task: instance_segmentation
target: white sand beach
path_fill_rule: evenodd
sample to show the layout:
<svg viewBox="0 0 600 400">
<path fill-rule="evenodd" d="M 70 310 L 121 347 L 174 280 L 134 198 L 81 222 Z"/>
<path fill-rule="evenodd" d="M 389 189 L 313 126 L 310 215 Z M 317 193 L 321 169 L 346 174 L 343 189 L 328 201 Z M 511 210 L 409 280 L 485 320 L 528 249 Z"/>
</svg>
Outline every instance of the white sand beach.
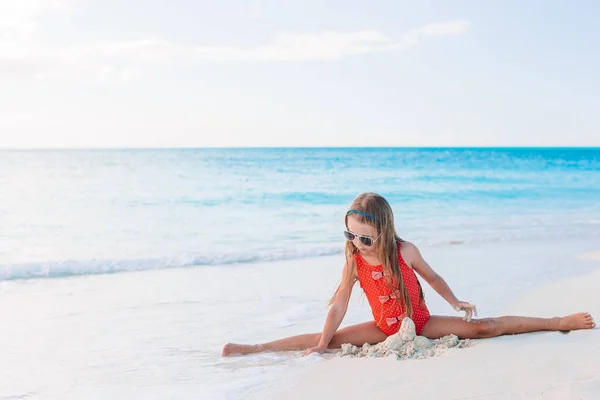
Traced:
<svg viewBox="0 0 600 400">
<path fill-rule="evenodd" d="M 572 381 L 574 393 L 599 393 L 594 386 L 597 373 L 598 331 L 568 334 L 537 334 L 480 341 L 470 348 L 450 349 L 431 359 L 398 361 L 384 358 L 337 358 L 336 354 L 301 357 L 301 352 L 275 352 L 236 357 L 220 357 L 224 342 L 255 343 L 322 329 L 327 310 L 327 301 L 340 277 L 343 258 L 341 254 L 325 257 L 193 268 L 173 268 L 78 277 L 0 282 L 4 319 L 0 335 L 5 350 L 0 358 L 0 398 L 115 399 L 230 399 L 261 400 L 279 398 L 339 399 L 338 392 L 350 398 L 386 398 L 389 389 L 396 398 L 462 398 L 474 395 L 511 399 L 510 393 L 533 395 L 550 388 L 546 398 L 563 398 Z M 599 316 L 597 275 L 584 276 L 600 268 L 600 264 L 577 256 L 597 249 L 596 243 L 577 240 L 557 246 L 533 242 L 421 247 L 427 259 L 448 282 L 459 297 L 477 304 L 481 318 L 505 313 L 550 315 L 576 312 L 584 309 Z M 342 327 L 363 322 L 373 317 L 361 288 L 356 286 Z M 433 314 L 456 315 L 455 311 L 425 283 L 426 300 Z M 551 282 L 561 282 L 555 287 L 535 292 Z"/>
<path fill-rule="evenodd" d="M 471 347 L 463 349 L 451 349 L 437 357 L 420 360 L 398 360 L 394 357 L 374 358 L 359 358 L 339 357 L 320 363 L 307 373 L 298 383 L 279 394 L 280 399 L 387 399 L 392 398 L 415 399 L 483 399 L 487 400 L 528 399 L 600 399 L 600 329 L 596 328 L 588 331 L 574 331 L 568 334 L 544 332 L 479 340 Z M 588 274 L 556 281 L 522 296 L 506 310 L 505 315 L 556 316 L 583 311 L 590 312 L 596 319 L 600 314 L 600 270 Z M 600 251 L 579 255 L 580 260 L 594 260 L 600 262 Z"/>
</svg>

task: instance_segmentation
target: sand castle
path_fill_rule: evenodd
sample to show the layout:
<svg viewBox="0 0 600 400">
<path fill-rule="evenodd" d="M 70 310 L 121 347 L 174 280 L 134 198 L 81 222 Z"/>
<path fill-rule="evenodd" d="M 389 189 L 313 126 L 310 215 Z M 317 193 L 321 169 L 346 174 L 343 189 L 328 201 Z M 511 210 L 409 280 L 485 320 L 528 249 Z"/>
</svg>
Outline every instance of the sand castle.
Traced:
<svg viewBox="0 0 600 400">
<path fill-rule="evenodd" d="M 423 359 L 437 356 L 451 348 L 463 348 L 473 346 L 474 340 L 459 340 L 456 335 L 448 335 L 436 340 L 431 341 L 425 337 L 416 335 L 414 322 L 408 317 L 403 320 L 399 332 L 390 336 L 384 341 L 375 345 L 370 345 L 366 342 L 362 347 L 358 347 L 351 344 L 342 344 L 341 349 L 340 356 L 364 357 L 385 357 L 395 355 L 398 360 L 413 359 Z"/>
</svg>

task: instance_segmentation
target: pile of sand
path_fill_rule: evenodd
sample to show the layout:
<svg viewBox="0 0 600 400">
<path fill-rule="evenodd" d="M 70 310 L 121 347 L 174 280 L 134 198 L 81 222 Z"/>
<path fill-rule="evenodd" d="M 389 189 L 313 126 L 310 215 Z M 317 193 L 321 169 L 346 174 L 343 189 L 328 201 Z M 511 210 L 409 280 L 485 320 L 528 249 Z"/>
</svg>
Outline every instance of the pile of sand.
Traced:
<svg viewBox="0 0 600 400">
<path fill-rule="evenodd" d="M 395 355 L 397 360 L 414 359 L 422 359 L 437 356 L 452 348 L 463 348 L 472 346 L 475 341 L 469 340 L 459 340 L 456 335 L 448 335 L 436 340 L 431 341 L 425 337 L 416 335 L 414 322 L 408 317 L 402 321 L 401 329 L 395 334 L 390 336 L 384 341 L 375 345 L 370 345 L 366 342 L 362 347 L 358 347 L 351 344 L 342 344 L 341 349 L 340 356 L 362 357 L 386 357 Z"/>
</svg>

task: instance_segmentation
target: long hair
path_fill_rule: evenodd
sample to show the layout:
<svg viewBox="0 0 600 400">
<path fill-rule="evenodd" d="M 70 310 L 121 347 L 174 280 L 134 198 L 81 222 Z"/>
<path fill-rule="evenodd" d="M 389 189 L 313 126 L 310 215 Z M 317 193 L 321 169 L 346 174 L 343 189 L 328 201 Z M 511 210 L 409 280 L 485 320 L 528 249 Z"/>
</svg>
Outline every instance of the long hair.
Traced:
<svg viewBox="0 0 600 400">
<path fill-rule="evenodd" d="M 392 291 L 398 291 L 399 295 L 396 300 L 401 302 L 408 317 L 412 319 L 413 311 L 409 293 L 404 283 L 399 263 L 398 244 L 404 242 L 396 233 L 392 208 L 384 197 L 375 193 L 363 193 L 356 197 L 349 209 L 372 215 L 374 219 L 358 213 L 346 214 L 345 221 L 346 228 L 350 215 L 358 221 L 375 227 L 380 238 L 375 242 L 377 255 L 382 264 L 386 281 Z M 349 287 L 353 286 L 357 279 L 356 262 L 352 256 L 360 251 L 351 241 L 346 241 L 345 248 L 345 254 L 347 266 L 345 276 L 342 278 Z M 329 306 L 334 302 L 342 283 L 341 281 L 329 302 Z M 420 302 L 424 303 L 424 294 L 419 282 Z"/>
</svg>

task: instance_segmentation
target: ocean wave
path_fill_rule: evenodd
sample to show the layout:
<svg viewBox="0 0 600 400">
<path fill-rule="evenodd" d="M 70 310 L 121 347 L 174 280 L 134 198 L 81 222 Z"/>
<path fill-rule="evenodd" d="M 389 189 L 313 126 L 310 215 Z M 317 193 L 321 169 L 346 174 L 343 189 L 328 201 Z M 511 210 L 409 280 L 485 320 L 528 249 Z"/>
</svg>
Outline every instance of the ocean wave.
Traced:
<svg viewBox="0 0 600 400">
<path fill-rule="evenodd" d="M 48 261 L 0 265 L 0 281 L 25 280 L 29 279 L 52 278 L 107 274 L 176 268 L 184 268 L 214 265 L 226 265 L 289 260 L 341 254 L 343 248 L 339 245 L 301 250 L 273 250 L 258 252 L 253 254 L 245 253 L 216 254 L 206 255 L 193 255 L 185 254 L 175 257 L 139 259 L 102 259 L 80 260 Z"/>
<path fill-rule="evenodd" d="M 342 254 L 343 244 L 337 240 L 330 243 L 287 244 L 294 247 L 263 249 L 247 249 L 243 252 L 225 252 L 206 254 L 196 254 L 186 253 L 175 256 L 138 259 L 101 259 L 49 261 L 0 264 L 0 281 L 20 280 L 106 274 L 152 270 L 240 264 L 302 259 Z M 473 237 L 474 228 L 467 232 L 446 235 L 440 231 L 435 236 L 424 232 L 404 238 L 422 247 L 427 246 L 474 246 L 492 243 L 524 242 L 529 241 L 555 241 L 567 238 L 575 240 L 579 238 L 600 238 L 600 228 L 591 229 L 563 226 L 561 230 L 553 229 L 526 229 L 490 230 Z"/>
</svg>

